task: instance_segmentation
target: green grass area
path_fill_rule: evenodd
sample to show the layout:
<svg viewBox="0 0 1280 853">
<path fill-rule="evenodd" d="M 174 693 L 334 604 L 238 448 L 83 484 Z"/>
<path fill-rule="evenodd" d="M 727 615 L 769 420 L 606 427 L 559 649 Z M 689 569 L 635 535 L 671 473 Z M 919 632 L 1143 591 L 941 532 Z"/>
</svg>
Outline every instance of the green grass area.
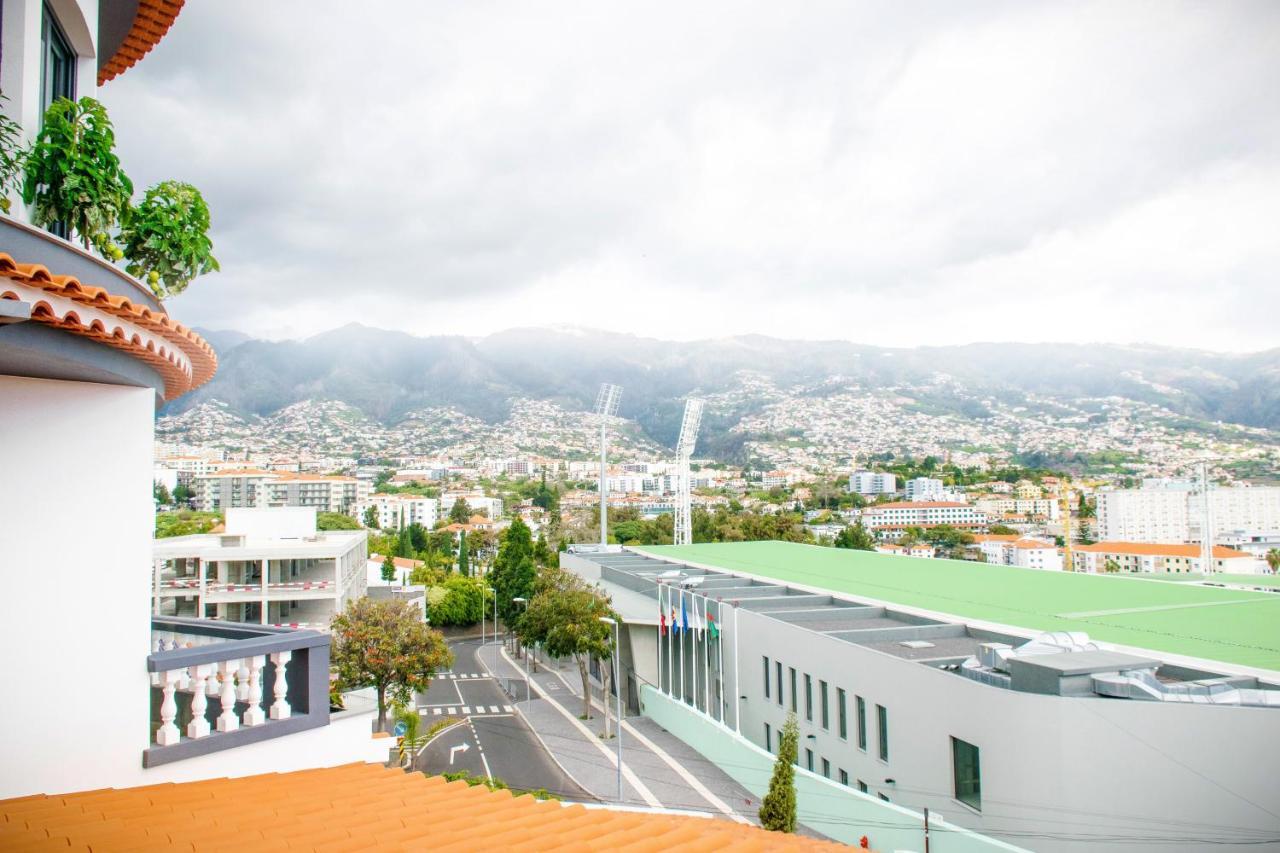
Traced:
<svg viewBox="0 0 1280 853">
<path fill-rule="evenodd" d="M 644 547 L 636 549 L 650 554 L 878 600 L 973 619 L 1029 629 L 1084 631 L 1097 640 L 1272 670 L 1280 671 L 1280 595 L 1114 576 L 1053 572 L 948 560 L 929 560 L 781 542 L 753 542 Z"/>
</svg>

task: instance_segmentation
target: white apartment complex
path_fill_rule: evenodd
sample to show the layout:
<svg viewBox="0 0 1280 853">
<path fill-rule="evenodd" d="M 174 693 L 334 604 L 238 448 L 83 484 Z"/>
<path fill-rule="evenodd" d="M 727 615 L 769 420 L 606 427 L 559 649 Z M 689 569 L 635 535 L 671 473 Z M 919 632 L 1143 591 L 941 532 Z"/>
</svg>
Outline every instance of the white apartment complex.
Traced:
<svg viewBox="0 0 1280 853">
<path fill-rule="evenodd" d="M 857 471 L 850 475 L 848 491 L 854 493 L 866 495 L 894 494 L 897 489 L 897 479 L 895 474 L 882 472 L 874 472 L 873 471 Z"/>
<path fill-rule="evenodd" d="M 1100 540 L 1142 542 L 1191 542 L 1200 540 L 1204 510 L 1203 495 L 1184 481 L 1158 481 L 1139 489 L 1102 490 L 1097 493 L 1097 534 Z M 1212 522 L 1215 531 L 1250 531 L 1262 534 L 1280 533 L 1280 487 L 1233 487 L 1210 489 Z"/>
<path fill-rule="evenodd" d="M 1112 541 L 1103 541 L 1090 545 L 1078 545 L 1073 548 L 1073 564 L 1075 572 L 1106 573 L 1108 561 L 1112 562 L 1118 572 L 1175 574 L 1204 573 L 1201 546 L 1192 544 L 1170 544 Z M 1210 572 L 1244 574 L 1253 574 L 1261 571 L 1265 564 L 1249 553 L 1215 545 L 1213 549 L 1213 565 Z"/>
<path fill-rule="evenodd" d="M 257 469 L 231 469 L 194 477 L 193 489 L 197 509 L 216 511 L 237 508 L 312 507 L 320 511 L 351 514 L 370 485 L 354 477 L 305 474 Z"/>
<path fill-rule="evenodd" d="M 861 518 L 865 527 L 883 538 L 898 538 L 907 527 L 927 528 L 943 525 L 964 529 L 972 529 L 985 526 L 988 522 L 987 516 L 973 506 L 961 502 L 949 501 L 899 501 L 867 507 L 861 511 Z"/>
<path fill-rule="evenodd" d="M 987 564 L 1012 566 L 1045 570 L 1061 571 L 1064 567 L 1062 553 L 1055 543 L 1034 538 L 985 537 L 977 544 Z"/>
<path fill-rule="evenodd" d="M 1000 495 L 980 497 L 974 502 L 977 508 L 992 517 L 1007 515 L 1021 515 L 1055 521 L 1060 519 L 1060 503 L 1055 500 L 1040 498 L 1022 498 Z"/>
<path fill-rule="evenodd" d="M 959 501 L 961 496 L 959 492 L 947 488 L 940 479 L 920 477 L 906 481 L 904 488 L 904 496 L 906 501 Z"/>
<path fill-rule="evenodd" d="M 377 514 L 377 526 L 383 530 L 399 529 L 416 523 L 429 530 L 434 527 L 440 517 L 440 503 L 437 499 L 410 494 L 373 494 L 357 506 L 356 516 L 362 521 L 369 508 L 374 508 Z"/>
<path fill-rule="evenodd" d="M 439 510 L 442 516 L 449 514 L 457 500 L 461 498 L 465 500 L 470 510 L 487 514 L 490 519 L 496 520 L 502 516 L 504 509 L 503 499 L 488 496 L 478 492 L 453 492 L 442 494 L 439 503 Z"/>
</svg>

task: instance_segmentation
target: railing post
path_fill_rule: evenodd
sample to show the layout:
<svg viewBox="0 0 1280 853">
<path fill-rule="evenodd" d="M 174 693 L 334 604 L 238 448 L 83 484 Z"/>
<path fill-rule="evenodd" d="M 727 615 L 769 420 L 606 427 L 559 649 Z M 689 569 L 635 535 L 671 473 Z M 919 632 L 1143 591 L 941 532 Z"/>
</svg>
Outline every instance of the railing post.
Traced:
<svg viewBox="0 0 1280 853">
<path fill-rule="evenodd" d="M 257 726 L 265 723 L 265 716 L 261 705 L 263 696 L 262 689 L 262 671 L 266 660 L 265 655 L 256 655 L 248 659 L 247 698 L 248 707 L 243 716 L 243 724 L 247 727 Z"/>
<path fill-rule="evenodd" d="M 249 694 L 249 668 L 247 659 L 240 659 L 238 668 L 236 672 L 236 698 L 238 702 L 247 702 Z"/>
<path fill-rule="evenodd" d="M 234 676 L 239 666 L 239 660 L 223 661 L 218 664 L 218 670 L 221 683 L 221 689 L 220 693 L 222 712 L 217 721 L 217 731 L 222 732 L 229 732 L 236 731 L 239 727 L 239 721 L 235 713 L 236 692 L 234 682 Z"/>
<path fill-rule="evenodd" d="M 175 694 L 181 671 L 171 670 L 160 674 L 163 692 L 163 698 L 160 708 L 161 725 L 156 733 L 156 744 L 163 746 L 175 744 L 180 740 L 181 735 L 174 721 L 177 715 L 177 705 L 175 699 Z"/>
<path fill-rule="evenodd" d="M 191 708 L 192 718 L 187 728 L 187 734 L 189 738 L 196 739 L 210 735 L 210 726 L 206 717 L 207 705 L 207 686 L 212 670 L 212 666 L 208 664 L 190 666 L 192 689 L 192 701 Z"/>
<path fill-rule="evenodd" d="M 274 701 L 270 709 L 270 718 L 274 720 L 288 719 L 292 713 L 287 700 L 287 686 L 286 666 L 291 658 L 291 651 L 282 651 L 270 654 L 271 661 L 275 666 L 275 675 L 273 685 Z"/>
</svg>

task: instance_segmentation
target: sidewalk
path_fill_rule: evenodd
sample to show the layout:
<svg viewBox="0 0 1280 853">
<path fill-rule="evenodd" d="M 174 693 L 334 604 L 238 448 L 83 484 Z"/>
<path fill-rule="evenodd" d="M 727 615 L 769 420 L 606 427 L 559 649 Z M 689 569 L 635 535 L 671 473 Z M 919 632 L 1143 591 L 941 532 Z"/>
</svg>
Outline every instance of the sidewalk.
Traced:
<svg viewBox="0 0 1280 853">
<path fill-rule="evenodd" d="M 629 717 L 623 727 L 624 805 L 708 812 L 755 824 L 759 801 L 718 768 L 646 717 Z M 577 719 L 582 710 L 581 678 L 572 660 L 548 667 L 545 659 L 532 674 L 532 702 L 517 694 L 514 705 L 563 769 L 581 786 L 604 802 L 617 802 L 617 739 L 602 739 L 603 716 L 598 699 L 593 702 L 592 720 Z M 515 660 L 498 645 L 487 645 L 478 652 L 483 664 L 496 676 L 524 679 L 524 660 Z M 614 724 L 610 705 L 610 726 Z"/>
</svg>

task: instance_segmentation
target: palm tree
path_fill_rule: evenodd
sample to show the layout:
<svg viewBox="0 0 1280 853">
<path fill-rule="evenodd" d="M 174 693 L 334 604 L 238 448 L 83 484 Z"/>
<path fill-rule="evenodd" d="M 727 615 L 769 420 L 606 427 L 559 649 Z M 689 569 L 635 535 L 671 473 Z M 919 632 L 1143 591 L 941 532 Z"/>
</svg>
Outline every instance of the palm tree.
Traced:
<svg viewBox="0 0 1280 853">
<path fill-rule="evenodd" d="M 1272 548 L 1265 554 L 1265 560 L 1273 573 L 1280 573 L 1280 549 Z"/>
</svg>

